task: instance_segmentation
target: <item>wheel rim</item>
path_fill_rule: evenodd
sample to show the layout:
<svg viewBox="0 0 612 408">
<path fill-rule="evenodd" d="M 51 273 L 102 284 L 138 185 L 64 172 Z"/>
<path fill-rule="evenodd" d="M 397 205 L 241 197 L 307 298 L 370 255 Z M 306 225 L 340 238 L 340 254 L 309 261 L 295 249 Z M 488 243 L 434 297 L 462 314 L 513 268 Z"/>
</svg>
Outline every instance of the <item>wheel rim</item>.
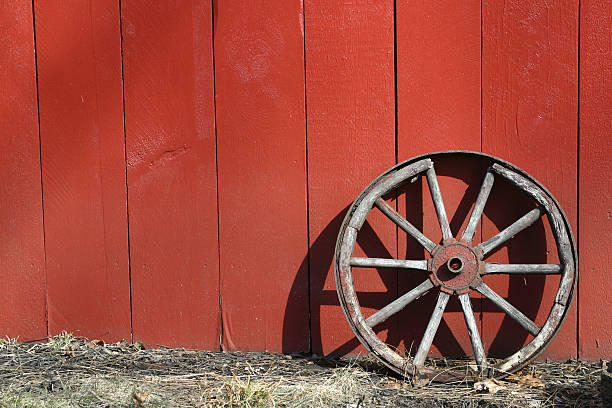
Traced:
<svg viewBox="0 0 612 408">
<path fill-rule="evenodd" d="M 575 246 L 568 221 L 556 200 L 543 186 L 521 169 L 498 158 L 478 152 L 462 151 L 445 151 L 416 157 L 395 166 L 374 180 L 358 197 L 348 211 L 337 239 L 335 254 L 335 274 L 337 291 L 342 309 L 351 328 L 364 347 L 390 368 L 401 375 L 439 382 L 476 379 L 484 375 L 501 378 L 521 368 L 541 353 L 559 331 L 571 303 L 577 275 Z M 466 227 L 459 237 L 452 236 L 434 166 L 436 158 L 457 155 L 469 158 L 485 159 L 491 163 L 484 176 L 478 196 Z M 540 275 L 557 274 L 561 276 L 555 299 L 546 321 L 541 328 L 483 282 L 482 277 L 488 274 L 536 274 Z M 534 337 L 530 342 L 509 357 L 493 364 L 487 361 L 469 297 L 470 290 L 478 292 L 487 298 Z M 428 367 L 425 361 L 449 298 L 455 295 L 459 298 L 473 351 L 476 370 L 457 372 Z M 353 282 L 352 267 L 414 269 L 428 272 L 422 283 L 365 319 L 362 314 Z M 370 211 L 380 211 L 429 253 L 428 259 L 410 260 L 354 257 L 353 253 L 359 231 Z M 438 290 L 437 302 L 414 357 L 403 357 L 378 338 L 372 329 L 408 306 L 411 302 L 428 292 Z M 536 203 L 537 207 L 494 236 L 477 245 L 472 246 L 472 240 L 494 182 L 496 178 L 502 178 L 526 194 Z M 486 262 L 486 258 L 495 249 L 505 244 L 516 234 L 538 221 L 545 214 L 556 242 L 559 264 L 499 264 Z M 439 245 L 433 242 L 386 203 L 382 197 L 396 189 L 406 181 L 423 176 L 427 181 L 443 239 Z"/>
</svg>

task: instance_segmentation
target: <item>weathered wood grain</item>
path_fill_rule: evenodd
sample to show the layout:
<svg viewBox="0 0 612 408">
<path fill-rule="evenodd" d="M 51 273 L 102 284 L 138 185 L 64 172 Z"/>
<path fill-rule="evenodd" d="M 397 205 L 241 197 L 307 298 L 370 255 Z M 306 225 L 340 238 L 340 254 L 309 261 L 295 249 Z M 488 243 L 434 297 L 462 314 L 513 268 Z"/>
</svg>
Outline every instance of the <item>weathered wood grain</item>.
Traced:
<svg viewBox="0 0 612 408">
<path fill-rule="evenodd" d="M 474 315 L 469 294 L 465 293 L 458 296 L 461 304 L 468 333 L 469 333 L 475 360 L 480 370 L 484 369 L 487 365 L 485 352 Z"/>
<path fill-rule="evenodd" d="M 453 235 L 450 229 L 449 223 L 441 192 L 434 168 L 428 169 L 426 174 L 429 188 L 442 234 L 443 240 L 452 239 Z"/>
<path fill-rule="evenodd" d="M 375 203 L 376 207 L 404 231 L 416 240 L 417 240 L 430 254 L 437 245 L 428 238 L 420 231 L 398 213 L 383 199 L 378 199 Z"/>
<path fill-rule="evenodd" d="M 391 316 L 397 313 L 406 307 L 410 303 L 426 293 L 434 286 L 431 280 L 428 279 L 413 289 L 401 296 L 372 315 L 366 319 L 366 324 L 370 327 L 374 327 L 385 321 Z"/>
<path fill-rule="evenodd" d="M 563 305 L 568 305 L 570 298 L 570 294 L 573 293 L 575 285 L 576 265 L 575 249 L 573 241 L 570 237 L 569 227 L 566 220 L 562 217 L 561 212 L 557 205 L 554 201 L 546 192 L 531 181 L 517 173 L 511 171 L 498 164 L 494 164 L 492 168 L 495 172 L 501 175 L 510 182 L 512 186 L 527 194 L 533 200 L 542 206 L 545 210 L 547 215 L 548 225 L 555 240 L 556 250 L 556 255 L 563 266 L 563 275 L 561 278 L 555 301 Z"/>
<path fill-rule="evenodd" d="M 536 336 L 540 329 L 537 325 L 511 304 L 500 296 L 485 284 L 481 283 L 476 289 L 482 294 L 494 303 L 510 317 L 513 319 L 534 336 Z"/>
<path fill-rule="evenodd" d="M 366 195 L 361 198 L 353 213 L 351 217 L 350 226 L 360 230 L 365 222 L 368 215 L 376 202 L 384 195 L 392 194 L 396 188 L 407 182 L 426 170 L 431 170 L 432 164 L 431 160 L 426 159 L 411 164 L 398 169 L 389 174 L 386 173 L 378 180 L 372 186 L 368 187 L 368 191 Z"/>
<path fill-rule="evenodd" d="M 561 266 L 554 264 L 507 264 L 485 263 L 483 274 L 499 274 L 503 273 L 512 274 L 557 274 L 561 272 Z"/>
<path fill-rule="evenodd" d="M 488 170 L 483 181 L 478 195 L 470 216 L 468 223 L 461 236 L 461 240 L 471 243 L 475 233 L 477 225 L 480 221 L 484 208 L 492 188 L 494 181 L 494 174 Z"/>
<path fill-rule="evenodd" d="M 353 257 L 350 262 L 351 266 L 360 267 L 378 268 L 379 267 L 391 268 L 412 269 L 427 270 L 427 260 L 411 260 L 395 259 L 375 258 Z"/>
<path fill-rule="evenodd" d="M 519 233 L 538 221 L 545 212 L 544 207 L 537 207 L 526 214 L 492 237 L 477 246 L 475 250 L 482 251 L 483 255 L 485 256 L 495 249 L 514 237 Z"/>
<path fill-rule="evenodd" d="M 450 295 L 441 291 L 438 294 L 437 302 L 430 319 L 422 339 L 416 352 L 412 363 L 416 366 L 420 366 L 424 363 L 432 344 L 443 314 L 449 299 L 450 299 Z"/>
</svg>

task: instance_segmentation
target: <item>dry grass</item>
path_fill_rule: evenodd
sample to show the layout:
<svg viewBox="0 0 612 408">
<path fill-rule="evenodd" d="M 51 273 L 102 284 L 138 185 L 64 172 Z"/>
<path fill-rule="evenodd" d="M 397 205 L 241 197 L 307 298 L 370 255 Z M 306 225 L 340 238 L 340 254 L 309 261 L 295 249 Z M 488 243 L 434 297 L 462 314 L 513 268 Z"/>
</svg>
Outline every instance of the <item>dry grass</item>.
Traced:
<svg viewBox="0 0 612 408">
<path fill-rule="evenodd" d="M 64 333 L 43 344 L 20 343 L 12 339 L 0 340 L 0 407 L 193 407 L 329 407 L 356 408 L 397 406 L 412 407 L 594 407 L 601 406 L 597 388 L 601 368 L 599 364 L 575 362 L 555 363 L 535 363 L 516 380 L 502 382 L 502 390 L 493 395 L 475 392 L 471 384 L 457 384 L 453 385 L 431 384 L 421 388 L 413 388 L 406 382 L 390 374 L 375 361 L 366 358 L 351 361 L 319 358 L 311 356 L 290 356 L 268 353 L 239 353 L 201 352 L 179 349 L 145 349 L 139 344 L 130 345 L 125 342 L 110 345 L 75 338 L 69 334 Z M 536 378 L 540 388 L 518 383 L 521 378 Z"/>
</svg>

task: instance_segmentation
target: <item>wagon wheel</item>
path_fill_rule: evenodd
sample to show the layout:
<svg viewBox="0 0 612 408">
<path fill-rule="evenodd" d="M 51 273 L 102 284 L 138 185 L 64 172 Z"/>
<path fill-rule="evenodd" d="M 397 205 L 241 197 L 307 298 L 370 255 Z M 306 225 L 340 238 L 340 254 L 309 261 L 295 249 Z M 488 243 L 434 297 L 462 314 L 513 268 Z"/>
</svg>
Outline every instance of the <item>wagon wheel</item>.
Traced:
<svg viewBox="0 0 612 408">
<path fill-rule="evenodd" d="M 569 224 L 562 210 L 552 195 L 533 178 L 518 168 L 502 160 L 482 153 L 463 151 L 450 151 L 423 155 L 398 164 L 373 181 L 358 197 L 350 208 L 341 227 L 335 250 L 335 273 L 338 296 L 345 315 L 356 336 L 366 348 L 391 369 L 402 375 L 412 376 L 421 381 L 449 382 L 459 380 L 474 380 L 482 376 L 501 378 L 521 368 L 538 355 L 552 340 L 560 328 L 571 303 L 577 274 L 575 248 Z M 434 168 L 435 159 L 450 155 L 488 160 L 492 163 L 486 172 L 467 225 L 459 237 L 452 236 L 440 189 Z M 559 274 L 561 278 L 554 302 L 546 321 L 541 327 L 533 321 L 484 283 L 482 277 L 487 274 L 530 275 Z M 426 358 L 450 297 L 456 295 L 460 301 L 477 369 L 456 371 L 427 366 Z M 502 360 L 487 359 L 470 302 L 470 291 L 480 292 L 534 338 L 517 352 Z M 353 255 L 358 234 L 370 211 L 380 211 L 409 236 L 420 244 L 428 254 L 427 259 L 413 260 L 358 257 Z M 369 268 L 396 268 L 402 273 L 423 273 L 423 282 L 365 319 L 362 314 L 353 282 L 360 277 L 353 275 L 352 267 Z M 417 350 L 413 357 L 400 355 L 377 337 L 373 329 L 393 315 L 408 307 L 410 303 L 431 290 L 437 292 L 437 301 Z M 503 178 L 526 194 L 537 206 L 496 235 L 477 245 L 471 243 L 495 178 Z M 538 221 L 546 213 L 555 241 L 560 264 L 502 264 L 485 262 L 487 256 L 521 231 Z M 383 197 L 393 192 L 403 183 L 421 176 L 426 178 L 442 233 L 442 243 L 435 244 L 387 203 Z"/>
</svg>

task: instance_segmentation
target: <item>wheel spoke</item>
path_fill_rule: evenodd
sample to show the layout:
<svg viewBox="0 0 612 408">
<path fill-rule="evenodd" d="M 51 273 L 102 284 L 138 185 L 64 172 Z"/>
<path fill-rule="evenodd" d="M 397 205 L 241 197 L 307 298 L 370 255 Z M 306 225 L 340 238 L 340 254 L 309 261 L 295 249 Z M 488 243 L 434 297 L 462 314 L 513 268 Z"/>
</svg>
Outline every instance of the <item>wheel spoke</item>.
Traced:
<svg viewBox="0 0 612 408">
<path fill-rule="evenodd" d="M 400 311 L 410 303 L 423 295 L 434 287 L 432 281 L 428 279 L 422 283 L 394 301 L 381 309 L 377 312 L 366 319 L 366 324 L 371 328 L 385 321 L 390 317 Z"/>
<path fill-rule="evenodd" d="M 408 221 L 397 212 L 381 198 L 375 201 L 375 206 L 384 214 L 409 235 L 416 239 L 430 254 L 436 246 L 436 244 L 429 239 Z"/>
<path fill-rule="evenodd" d="M 508 240 L 514 237 L 514 236 L 534 223 L 546 212 L 542 207 L 537 207 L 529 212 L 499 233 L 483 243 L 479 244 L 476 248 L 478 250 L 482 250 L 484 256 Z"/>
<path fill-rule="evenodd" d="M 435 307 L 420 344 L 414 358 L 413 364 L 416 366 L 421 366 L 425 361 L 441 320 L 444 311 L 450 297 L 449 293 L 439 292 L 438 299 Z"/>
<path fill-rule="evenodd" d="M 412 269 L 427 270 L 427 260 L 402 260 L 382 258 L 374 258 L 352 257 L 350 261 L 350 265 L 355 267 L 378 268 L 393 268 Z"/>
<path fill-rule="evenodd" d="M 475 319 L 471 304 L 471 301 L 468 293 L 464 293 L 459 296 L 467 328 L 474 353 L 474 356 L 479 369 L 480 370 L 486 367 L 486 358 L 484 350 Z"/>
<path fill-rule="evenodd" d="M 431 196 L 434 203 L 435 208 L 437 216 L 442 232 L 443 238 L 444 240 L 452 238 L 452 232 L 451 232 L 448 220 L 443 201 L 440 189 L 435 171 L 433 167 L 432 167 L 427 170 L 426 175 Z"/>
<path fill-rule="evenodd" d="M 485 263 L 485 266 L 483 274 L 551 274 L 561 274 L 561 265 L 553 264 L 507 264 L 489 263 Z"/>
<path fill-rule="evenodd" d="M 535 336 L 539 333 L 540 329 L 536 324 L 521 312 L 495 292 L 482 281 L 475 289 L 494 303 L 508 315 L 534 336 Z"/>
<path fill-rule="evenodd" d="M 491 171 L 487 171 L 473 209 L 469 219 L 468 224 L 463 232 L 461 240 L 471 243 L 477 226 L 492 188 L 494 180 L 494 176 Z"/>
</svg>

